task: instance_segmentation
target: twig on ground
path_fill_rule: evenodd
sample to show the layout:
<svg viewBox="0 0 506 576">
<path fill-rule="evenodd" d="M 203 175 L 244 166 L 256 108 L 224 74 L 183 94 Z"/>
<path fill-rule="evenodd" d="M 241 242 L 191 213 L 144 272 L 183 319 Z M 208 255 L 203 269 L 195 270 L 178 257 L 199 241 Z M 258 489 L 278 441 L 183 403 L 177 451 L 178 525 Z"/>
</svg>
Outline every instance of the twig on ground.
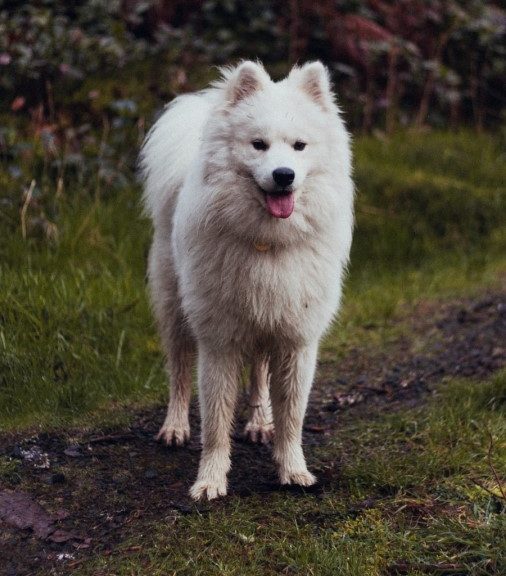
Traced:
<svg viewBox="0 0 506 576">
<path fill-rule="evenodd" d="M 492 434 L 489 429 L 487 431 L 489 438 L 489 446 L 487 454 L 487 459 L 490 470 L 491 469 L 499 490 L 501 494 L 502 499 L 506 500 L 506 496 L 503 488 L 502 483 L 492 461 L 492 453 L 494 446 L 494 442 Z"/>
<path fill-rule="evenodd" d="M 84 443 L 88 444 L 109 443 L 113 443 L 118 441 L 127 440 L 134 438 L 135 436 L 132 432 L 128 432 L 126 433 L 114 434 L 98 436 L 90 438 Z"/>
<path fill-rule="evenodd" d="M 407 574 L 414 570 L 435 572 L 438 573 L 453 573 L 462 572 L 464 566 L 452 563 L 423 563 L 401 562 L 392 563 L 388 568 L 388 572 L 395 574 Z"/>
<path fill-rule="evenodd" d="M 475 483 L 474 484 L 482 489 L 495 498 L 502 498 L 502 496 L 494 492 L 488 488 L 479 481 L 474 478 L 470 478 L 471 482 Z"/>
<path fill-rule="evenodd" d="M 25 241 L 26 239 L 26 216 L 28 208 L 32 198 L 34 189 L 35 189 L 36 183 L 35 179 L 32 179 L 31 183 L 26 195 L 21 211 L 21 226 L 22 236 Z"/>
</svg>

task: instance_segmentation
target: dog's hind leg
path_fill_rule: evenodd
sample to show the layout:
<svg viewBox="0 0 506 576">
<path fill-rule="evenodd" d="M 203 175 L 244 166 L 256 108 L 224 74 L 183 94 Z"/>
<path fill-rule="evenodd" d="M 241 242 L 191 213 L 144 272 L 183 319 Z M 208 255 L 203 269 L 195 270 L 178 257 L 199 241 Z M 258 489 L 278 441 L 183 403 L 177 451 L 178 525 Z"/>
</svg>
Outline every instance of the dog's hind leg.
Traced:
<svg viewBox="0 0 506 576">
<path fill-rule="evenodd" d="M 195 354 L 195 343 L 183 315 L 178 294 L 177 283 L 172 264 L 166 253 L 166 245 L 161 244 L 156 238 L 150 254 L 149 267 L 149 283 L 153 307 L 159 330 L 162 345 L 166 360 L 166 367 L 170 381 L 170 398 L 165 419 L 156 438 L 170 445 L 182 445 L 190 438 L 189 409 L 192 387 L 192 370 Z"/>
<path fill-rule="evenodd" d="M 169 338 L 162 336 L 162 340 L 166 341 L 165 345 L 167 357 L 167 369 L 170 380 L 170 397 L 165 419 L 156 438 L 163 441 L 168 445 L 180 446 L 190 439 L 189 409 L 192 387 L 192 368 L 195 348 L 192 339 L 185 334 L 184 320 L 174 324 L 176 338 Z"/>
<path fill-rule="evenodd" d="M 292 351 L 280 351 L 275 354 L 271 363 L 272 371 L 271 394 L 275 428 L 274 447 L 274 458 L 278 465 L 279 476 L 282 484 L 296 484 L 307 486 L 314 484 L 317 479 L 308 471 L 302 449 L 302 427 L 309 394 L 316 366 L 317 348 L 317 342 L 300 350 Z"/>
<path fill-rule="evenodd" d="M 235 350 L 228 351 L 212 349 L 199 342 L 198 351 L 198 368 L 199 396 L 202 426 L 202 451 L 197 479 L 190 491 L 191 497 L 197 500 L 201 498 L 211 499 L 227 494 L 227 476 L 230 466 L 230 454 L 231 444 L 230 435 L 237 395 L 238 383 L 241 367 L 241 357 Z"/>
<path fill-rule="evenodd" d="M 270 399 L 269 394 L 269 362 L 267 357 L 259 355 L 254 358 L 251 369 L 250 382 L 249 403 L 249 419 L 245 427 L 244 432 L 245 437 L 250 441 L 254 443 L 258 442 L 265 444 L 272 440 L 274 433 L 274 426 Z"/>
</svg>

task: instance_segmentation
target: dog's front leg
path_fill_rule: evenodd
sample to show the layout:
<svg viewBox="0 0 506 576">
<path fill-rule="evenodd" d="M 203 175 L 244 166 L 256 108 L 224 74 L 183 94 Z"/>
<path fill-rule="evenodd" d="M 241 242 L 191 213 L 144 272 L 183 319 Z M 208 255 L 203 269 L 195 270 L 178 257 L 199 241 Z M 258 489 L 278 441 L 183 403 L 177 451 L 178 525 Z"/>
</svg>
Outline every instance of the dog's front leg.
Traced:
<svg viewBox="0 0 506 576">
<path fill-rule="evenodd" d="M 241 363 L 239 354 L 234 351 L 228 352 L 212 350 L 205 346 L 199 345 L 198 371 L 199 396 L 202 427 L 202 451 L 197 479 L 190 491 L 190 495 L 197 500 L 203 497 L 209 499 L 225 495 L 227 491 L 227 476 L 230 466 L 230 431 L 234 414 Z"/>
<path fill-rule="evenodd" d="M 318 343 L 300 349 L 287 351 L 281 350 L 273 357 L 272 363 L 271 396 L 275 428 L 276 432 L 274 438 L 274 458 L 277 463 L 281 484 L 298 484 L 306 487 L 315 483 L 316 479 L 307 469 L 302 447 L 302 427 L 309 394 L 315 371 Z"/>
</svg>

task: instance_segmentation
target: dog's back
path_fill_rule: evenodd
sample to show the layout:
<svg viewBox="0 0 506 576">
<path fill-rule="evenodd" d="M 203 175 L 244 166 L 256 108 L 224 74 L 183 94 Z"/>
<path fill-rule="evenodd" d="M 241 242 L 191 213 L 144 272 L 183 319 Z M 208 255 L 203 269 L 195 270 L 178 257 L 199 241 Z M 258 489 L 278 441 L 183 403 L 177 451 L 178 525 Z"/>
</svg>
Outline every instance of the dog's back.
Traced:
<svg viewBox="0 0 506 576">
<path fill-rule="evenodd" d="M 197 156 L 201 144 L 203 127 L 208 119 L 213 103 L 213 90 L 209 90 L 198 93 L 179 96 L 169 105 L 150 131 L 143 146 L 140 157 L 140 166 L 145 183 L 144 192 L 144 205 L 149 216 L 155 221 L 162 216 L 166 203 L 173 200 L 174 196 L 182 185 L 192 163 Z"/>
</svg>

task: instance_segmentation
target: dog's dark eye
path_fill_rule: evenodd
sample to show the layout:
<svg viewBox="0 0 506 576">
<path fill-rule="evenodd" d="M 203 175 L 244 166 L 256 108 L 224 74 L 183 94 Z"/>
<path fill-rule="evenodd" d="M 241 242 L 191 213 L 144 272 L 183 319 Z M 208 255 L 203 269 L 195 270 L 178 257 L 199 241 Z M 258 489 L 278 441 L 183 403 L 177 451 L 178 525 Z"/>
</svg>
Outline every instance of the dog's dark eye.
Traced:
<svg viewBox="0 0 506 576">
<path fill-rule="evenodd" d="M 306 147 L 306 143 L 301 141 L 296 141 L 293 147 L 296 151 L 302 151 Z"/>
<path fill-rule="evenodd" d="M 252 144 L 255 149 L 264 151 L 268 149 L 268 144 L 262 140 L 261 139 L 257 139 L 252 141 Z"/>
</svg>

